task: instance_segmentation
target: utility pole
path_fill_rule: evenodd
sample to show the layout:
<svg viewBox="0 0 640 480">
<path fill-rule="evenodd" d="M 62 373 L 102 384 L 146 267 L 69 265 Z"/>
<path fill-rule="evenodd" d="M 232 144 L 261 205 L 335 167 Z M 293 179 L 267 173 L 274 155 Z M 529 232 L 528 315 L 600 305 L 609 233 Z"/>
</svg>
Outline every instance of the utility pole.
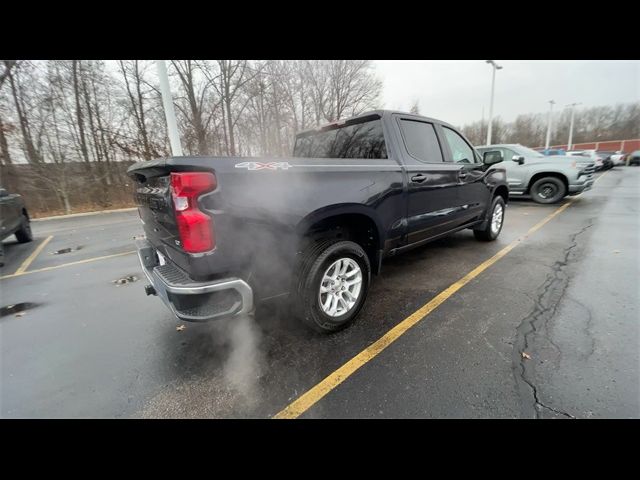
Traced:
<svg viewBox="0 0 640 480">
<path fill-rule="evenodd" d="M 495 74 L 496 70 L 502 69 L 504 67 L 498 65 L 492 60 L 488 60 L 485 62 L 492 65 L 492 79 L 491 94 L 489 114 L 488 127 L 486 144 L 491 145 L 492 128 L 493 110 L 494 95 L 495 79 Z"/>
<path fill-rule="evenodd" d="M 173 156 L 183 156 L 180 140 L 177 128 L 177 124 L 173 102 L 169 84 L 166 66 L 164 60 L 158 60 L 156 63 L 164 109 L 167 125 L 169 139 Z"/>
<path fill-rule="evenodd" d="M 545 150 L 548 150 L 549 148 L 551 134 L 552 118 L 552 114 L 553 106 L 556 102 L 554 100 L 550 100 L 548 103 L 550 104 L 550 108 L 548 116 L 548 124 L 547 133 L 546 137 Z"/>
<path fill-rule="evenodd" d="M 582 104 L 580 103 L 573 103 L 566 106 L 571 108 L 570 126 L 568 143 L 567 147 L 567 151 L 568 151 L 572 150 L 572 146 L 574 122 L 575 106 L 580 105 Z"/>
<path fill-rule="evenodd" d="M 481 139 L 484 135 L 484 105 L 482 108 L 482 118 L 480 128 L 480 137 Z"/>
</svg>

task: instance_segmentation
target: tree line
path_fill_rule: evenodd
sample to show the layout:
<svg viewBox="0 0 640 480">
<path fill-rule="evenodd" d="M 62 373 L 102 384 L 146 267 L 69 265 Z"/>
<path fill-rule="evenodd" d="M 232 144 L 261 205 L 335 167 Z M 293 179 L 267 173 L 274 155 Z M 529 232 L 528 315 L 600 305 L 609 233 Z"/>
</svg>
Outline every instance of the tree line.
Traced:
<svg viewBox="0 0 640 480">
<path fill-rule="evenodd" d="M 25 61 L 3 60 L 0 66 L 0 159 L 3 186 L 23 194 L 39 210 L 59 210 L 68 213 L 87 203 L 92 207 L 105 208 L 128 202 L 131 195 L 125 171 L 131 162 L 170 155 L 163 108 L 154 62 L 130 60 L 116 61 L 72 60 Z M 382 83 L 376 76 L 370 60 L 255 61 L 243 60 L 178 60 L 167 63 L 184 154 L 226 156 L 281 156 L 290 154 L 295 133 L 323 123 L 354 115 L 379 106 Z"/>
<path fill-rule="evenodd" d="M 575 110 L 572 143 L 594 142 L 610 140 L 623 140 L 640 138 L 640 102 L 608 106 L 599 106 Z M 517 143 L 534 148 L 545 145 L 548 121 L 548 114 L 543 113 L 533 114 L 519 114 L 513 122 L 504 122 L 499 116 L 492 121 L 492 144 Z M 568 108 L 559 112 L 555 112 L 552 117 L 552 128 L 550 145 L 560 145 L 567 144 L 570 130 L 571 112 Z M 485 145 L 489 121 L 481 120 L 463 126 L 462 131 L 474 145 Z"/>
</svg>

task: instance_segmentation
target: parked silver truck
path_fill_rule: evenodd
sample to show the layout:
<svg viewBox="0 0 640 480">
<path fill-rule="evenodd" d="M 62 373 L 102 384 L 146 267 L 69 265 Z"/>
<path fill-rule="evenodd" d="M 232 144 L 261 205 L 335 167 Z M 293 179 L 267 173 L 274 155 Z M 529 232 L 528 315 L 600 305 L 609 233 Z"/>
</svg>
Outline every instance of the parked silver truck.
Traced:
<svg viewBox="0 0 640 480">
<path fill-rule="evenodd" d="M 575 195 L 590 189 L 594 181 L 595 164 L 590 158 L 565 155 L 559 156 L 546 156 L 541 153 L 518 144 L 500 144 L 496 145 L 476 147 L 483 156 L 487 152 L 500 152 L 504 161 L 500 166 L 506 170 L 509 194 L 515 196 L 527 196 L 539 203 L 549 204 L 558 202 L 567 195 Z"/>
</svg>

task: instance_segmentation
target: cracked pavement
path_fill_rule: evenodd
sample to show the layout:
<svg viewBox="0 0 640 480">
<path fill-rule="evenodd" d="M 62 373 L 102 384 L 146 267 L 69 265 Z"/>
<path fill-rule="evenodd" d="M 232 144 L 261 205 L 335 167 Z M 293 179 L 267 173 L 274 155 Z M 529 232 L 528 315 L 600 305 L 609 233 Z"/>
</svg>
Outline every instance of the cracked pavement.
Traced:
<svg viewBox="0 0 640 480">
<path fill-rule="evenodd" d="M 534 418 L 540 418 L 541 408 L 569 418 L 576 418 L 567 412 L 560 411 L 542 402 L 539 389 L 532 380 L 535 362 L 529 362 L 531 356 L 529 352 L 541 351 L 541 344 L 545 342 L 552 346 L 555 352 L 551 352 L 548 361 L 557 363 L 561 358 L 562 350 L 554 341 L 550 333 L 549 322 L 555 320 L 558 308 L 563 300 L 571 278 L 567 271 L 570 264 L 574 264 L 579 257 L 579 244 L 578 240 L 593 224 L 594 219 L 589 219 L 588 224 L 570 237 L 570 245 L 564 250 L 563 257 L 554 263 L 546 280 L 539 290 L 533 311 L 523 318 L 517 329 L 517 339 L 512 356 L 517 383 L 523 382 L 531 389 Z M 526 396 L 525 392 L 520 388 L 522 396 Z M 552 353 L 556 354 L 555 359 Z"/>
<path fill-rule="evenodd" d="M 297 323 L 279 306 L 261 308 L 254 318 L 231 323 L 181 325 L 156 298 L 144 296 L 144 281 L 115 286 L 112 280 L 142 273 L 134 254 L 1 280 L 2 306 L 26 301 L 37 305 L 20 316 L 10 315 L 0 319 L 2 349 L 0 395 L 0 416 L 7 418 L 149 418 L 262 418 L 272 416 L 461 277 L 523 234 L 557 208 L 514 199 L 508 205 L 503 233 L 495 243 L 478 243 L 468 230 L 386 261 L 381 276 L 375 279 L 361 318 L 350 328 L 331 336 L 316 335 Z M 588 192 L 450 298 L 306 412 L 302 418 L 640 418 L 640 330 L 639 326 L 640 168 L 626 167 L 611 170 Z M 132 237 L 142 233 L 136 211 L 33 223 L 35 245 L 6 243 L 7 262 L 1 275 L 13 273 L 44 237 L 55 236 L 29 268 L 40 269 L 93 257 L 123 253 L 133 249 Z M 81 243 L 86 248 L 63 255 L 50 255 L 54 251 Z"/>
</svg>

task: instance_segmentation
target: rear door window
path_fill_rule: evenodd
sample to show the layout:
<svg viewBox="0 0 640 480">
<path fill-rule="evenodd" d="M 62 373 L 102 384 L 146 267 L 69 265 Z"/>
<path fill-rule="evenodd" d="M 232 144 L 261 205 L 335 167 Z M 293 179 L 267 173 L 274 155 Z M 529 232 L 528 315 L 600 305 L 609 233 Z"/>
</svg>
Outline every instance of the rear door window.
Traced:
<svg viewBox="0 0 640 480">
<path fill-rule="evenodd" d="M 429 163 L 438 163 L 443 162 L 443 157 L 433 124 L 425 122 L 404 119 L 400 119 L 400 126 L 405 145 L 408 152 L 412 157 L 422 162 Z"/>
</svg>

